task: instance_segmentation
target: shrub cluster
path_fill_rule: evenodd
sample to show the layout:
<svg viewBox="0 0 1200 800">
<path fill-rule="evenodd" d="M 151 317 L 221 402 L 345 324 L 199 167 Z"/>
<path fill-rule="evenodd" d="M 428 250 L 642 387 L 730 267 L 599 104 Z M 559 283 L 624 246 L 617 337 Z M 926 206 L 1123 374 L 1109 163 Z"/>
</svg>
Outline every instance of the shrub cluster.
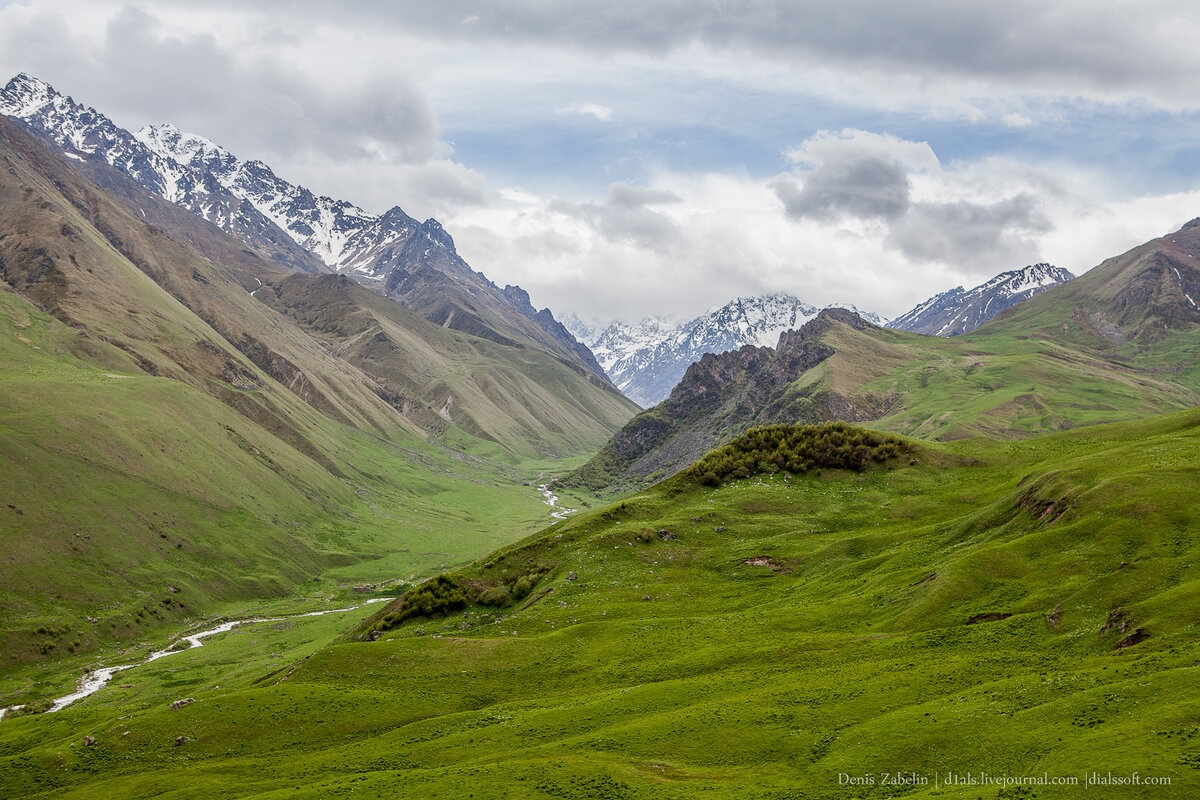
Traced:
<svg viewBox="0 0 1200 800">
<path fill-rule="evenodd" d="M 498 607 L 505 607 L 516 601 L 526 597 L 549 569 L 546 565 L 538 564 L 521 571 L 511 572 L 505 576 L 503 583 L 482 590 L 477 597 L 477 602 L 482 605 Z"/>
<path fill-rule="evenodd" d="M 439 575 L 409 590 L 393 604 L 394 610 L 384 613 L 366 632 L 390 630 L 411 619 L 437 617 L 463 610 L 474 603 L 495 607 L 506 607 L 530 594 L 534 587 L 552 567 L 546 564 L 538 563 L 519 570 L 509 571 L 498 585 L 482 579 L 467 579 L 446 574 Z"/>
<path fill-rule="evenodd" d="M 14 708 L 7 712 L 6 718 L 10 718 L 33 715 L 48 712 L 53 706 L 53 700 L 47 699 L 27 703 L 19 708 Z"/>
<path fill-rule="evenodd" d="M 852 426 L 842 422 L 830 422 L 817 425 L 778 425 L 753 428 L 730 443 L 709 453 L 691 467 L 685 474 L 703 485 L 718 486 L 732 478 L 744 478 L 761 473 L 772 474 L 783 470 L 798 474 L 824 468 L 860 471 L 872 464 L 885 462 L 912 453 L 912 447 L 896 437 Z"/>
<path fill-rule="evenodd" d="M 454 579 L 444 573 L 406 592 L 399 600 L 396 610 L 385 615 L 374 628 L 381 630 L 389 630 L 411 618 L 440 616 L 466 608 L 470 601 L 468 594 Z"/>
</svg>

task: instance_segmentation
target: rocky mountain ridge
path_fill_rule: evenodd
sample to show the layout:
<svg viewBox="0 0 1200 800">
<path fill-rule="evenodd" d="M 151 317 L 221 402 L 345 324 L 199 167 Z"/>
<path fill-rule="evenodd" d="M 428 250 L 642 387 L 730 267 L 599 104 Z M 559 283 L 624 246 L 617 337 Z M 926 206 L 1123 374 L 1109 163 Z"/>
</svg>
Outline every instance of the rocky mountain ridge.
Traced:
<svg viewBox="0 0 1200 800">
<path fill-rule="evenodd" d="M 970 290 L 965 290 L 960 286 L 934 296 L 887 323 L 886 327 L 939 336 L 955 336 L 974 330 L 997 314 L 1052 287 L 1073 279 L 1074 275 L 1066 270 L 1044 262 L 1002 273 Z"/>
<path fill-rule="evenodd" d="M 634 325 L 616 321 L 604 326 L 590 325 L 576 317 L 565 318 L 566 326 L 590 348 L 614 384 L 639 405 L 649 407 L 665 400 L 690 366 L 706 355 L 737 350 L 747 345 L 774 348 L 784 332 L 797 329 L 816 317 L 822 308 L 804 302 L 784 292 L 758 297 L 740 297 L 723 306 L 681 323 L 651 316 Z M 848 308 L 875 324 L 882 324 L 882 319 L 869 312 L 859 312 L 851 305 L 833 304 L 825 308 Z"/>
<path fill-rule="evenodd" d="M 95 160 L 116 168 L 147 190 L 199 216 L 246 243 L 254 252 L 285 269 L 311 273 L 342 272 L 397 300 L 434 323 L 517 347 L 531 344 L 547 350 L 600 385 L 608 385 L 607 377 L 588 351 L 545 309 L 534 312 L 517 302 L 457 255 L 452 237 L 432 218 L 420 223 L 396 207 L 376 216 L 350 203 L 322 196 L 280 178 L 261 160 L 244 161 L 201 135 L 186 133 L 171 125 L 147 126 L 132 134 L 93 108 L 83 106 L 39 79 L 22 72 L 0 89 L 0 114 L 9 115 L 61 149 L 64 156 L 83 167 Z"/>
<path fill-rule="evenodd" d="M 826 421 L 870 422 L 872 427 L 922 438 L 953 439 L 979 435 L 1013 439 L 1195 406 L 1200 388 L 1195 351 L 1200 322 L 1200 220 L 1108 260 L 1078 278 L 1042 287 L 1062 273 L 1044 264 L 1002 275 L 983 286 L 1016 288 L 1009 297 L 1038 288 L 1037 296 L 995 314 L 969 336 L 933 338 L 900 329 L 876 326 L 847 311 L 829 308 L 797 330 L 782 334 L 776 349 L 752 346 L 702 358 L 690 367 L 666 400 L 634 417 L 593 460 L 566 478 L 567 485 L 639 487 L 684 469 L 706 450 L 756 425 Z"/>
</svg>

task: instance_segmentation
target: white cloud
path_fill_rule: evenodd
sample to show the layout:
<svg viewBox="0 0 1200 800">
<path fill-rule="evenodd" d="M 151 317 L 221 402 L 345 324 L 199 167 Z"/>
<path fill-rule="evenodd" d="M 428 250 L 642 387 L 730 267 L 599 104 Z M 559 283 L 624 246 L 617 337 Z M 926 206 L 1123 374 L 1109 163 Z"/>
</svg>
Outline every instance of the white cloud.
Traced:
<svg viewBox="0 0 1200 800">
<path fill-rule="evenodd" d="M 1001 119 L 1004 125 L 1013 128 L 1023 128 L 1028 127 L 1033 124 L 1033 120 L 1028 116 L 1022 113 L 1016 112 L 1010 112 L 1003 115 Z"/>
<path fill-rule="evenodd" d="M 605 201 L 569 200 L 522 191 L 504 191 L 492 205 L 460 210 L 449 220 L 463 256 L 498 282 L 521 283 L 537 303 L 587 318 L 636 320 L 648 315 L 689 316 L 738 296 L 785 290 L 810 303 L 852 302 L 862 309 L 893 317 L 934 294 L 957 285 L 973 286 L 1001 271 L 1047 260 L 1079 274 L 1106 258 L 1179 226 L 1200 206 L 1200 192 L 1125 200 L 1104 195 L 1102 179 L 1077 171 L 1050 172 L 998 159 L 942 165 L 929 145 L 859 130 L 819 135 L 797 148 L 809 169 L 771 180 L 726 173 L 686 174 L 660 171 L 646 186 L 611 185 Z M 832 183 L 822 184 L 820 197 L 832 198 L 837 213 L 796 214 L 780 197 L 780 180 L 789 180 L 798 188 L 822 169 L 852 180 L 858 176 L 836 168 L 863 158 L 896 167 L 908 190 L 900 206 L 848 196 Z"/>
<path fill-rule="evenodd" d="M 569 106 L 559 109 L 559 113 L 568 114 L 575 114 L 583 116 L 588 116 L 602 122 L 611 122 L 613 117 L 613 110 L 609 107 L 594 103 L 584 103 Z"/>
<path fill-rule="evenodd" d="M 195 4 L 165 0 L 133 9 L 116 0 L 30 0 L 0 8 L 0 69 L 35 73 L 129 127 L 165 120 L 207 136 L 246 158 L 261 158 L 288 179 L 379 212 L 397 203 L 414 216 L 441 218 L 471 265 L 498 282 L 521 282 L 539 304 L 584 315 L 635 318 L 648 313 L 693 313 L 737 295 L 786 290 L 812 303 L 846 301 L 891 315 L 938 291 L 1044 258 L 1077 272 L 1196 215 L 1200 198 L 1190 191 L 1117 190 L 1123 169 L 1114 163 L 1094 172 L 1072 164 L 1072 141 L 1034 167 L 984 155 L 946 162 L 917 132 L 931 119 L 989 122 L 992 134 L 1026 135 L 1078 106 L 1126 103 L 1131 127 L 1146 108 L 1200 110 L 1200 21 L 1185 3 L 1042 3 L 1020 0 L 1015 5 L 773 2 L 610 4 L 500 0 L 485 7 L 457 0 L 396 6 L 303 0 Z M 805 129 L 803 112 L 781 115 L 800 143 L 780 158 L 777 142 L 751 175 L 748 156 L 721 136 L 755 129 L 775 103 L 792 101 L 833 108 L 830 132 Z M 537 191 L 496 185 L 504 164 L 530 165 L 509 155 L 545 126 L 587 132 L 567 143 L 566 167 L 536 175 Z M 477 135 L 472 159 L 442 140 L 443 119 Z M 707 133 L 716 156 L 694 167 L 684 144 Z M 572 145 L 585 161 L 603 143 L 617 155 L 574 170 Z M 877 129 L 894 113 L 904 114 L 906 138 Z M 548 126 L 556 113 L 579 115 L 602 124 Z M 672 167 L 655 160 L 672 147 L 685 154 Z M 872 131 L 842 127 L 841 113 Z"/>
</svg>

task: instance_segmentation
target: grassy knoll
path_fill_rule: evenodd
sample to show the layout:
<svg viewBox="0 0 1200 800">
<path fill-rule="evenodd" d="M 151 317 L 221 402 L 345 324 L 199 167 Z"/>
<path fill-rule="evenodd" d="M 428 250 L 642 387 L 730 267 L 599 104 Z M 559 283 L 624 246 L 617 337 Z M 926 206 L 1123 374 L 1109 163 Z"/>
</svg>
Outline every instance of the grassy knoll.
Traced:
<svg viewBox="0 0 1200 800">
<path fill-rule="evenodd" d="M 914 445 L 916 457 L 856 472 L 755 474 L 712 489 L 684 476 L 612 505 L 587 511 L 449 576 L 476 587 L 534 575 L 528 595 L 507 608 L 474 605 L 448 616 L 402 620 L 374 641 L 356 640 L 391 610 L 364 621 L 337 645 L 315 647 L 357 621 L 319 618 L 319 631 L 249 629 L 194 655 L 196 669 L 165 661 L 63 712 L 0 722 L 0 768 L 10 797 L 381 797 L 573 798 L 1190 797 L 1200 791 L 1198 557 L 1200 410 L 1137 422 L 1100 426 L 1018 443 L 977 439 Z M 949 774 L 1084 777 L 1088 774 L 1168 778 L 1172 786 L 1058 787 L 937 786 Z M 239 671 L 227 684 L 212 663 L 223 647 L 242 656 L 287 650 L 286 656 Z M 884 786 L 883 774 L 912 773 L 929 784 Z M 198 702 L 172 712 L 169 699 L 194 695 Z M 851 776 L 877 783 L 848 785 Z"/>
</svg>

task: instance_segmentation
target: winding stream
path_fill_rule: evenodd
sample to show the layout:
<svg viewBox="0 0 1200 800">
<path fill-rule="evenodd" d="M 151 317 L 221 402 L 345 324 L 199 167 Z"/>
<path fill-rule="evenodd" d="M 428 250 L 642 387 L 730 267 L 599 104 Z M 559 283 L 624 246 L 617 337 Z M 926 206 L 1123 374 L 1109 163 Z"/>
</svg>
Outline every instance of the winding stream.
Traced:
<svg viewBox="0 0 1200 800">
<path fill-rule="evenodd" d="M 95 693 L 105 686 L 117 672 L 146 664 L 170 655 L 203 646 L 203 639 L 228 631 L 240 625 L 280 621 L 353 611 L 369 604 L 388 601 L 395 598 L 375 598 L 351 607 L 316 611 L 277 617 L 257 618 L 229 621 L 207 630 L 181 638 L 166 649 L 152 652 L 149 656 L 135 663 L 108 667 L 103 667 L 87 672 L 79 681 L 75 692 L 56 699 L 51 707 L 46 713 L 56 712 L 76 701 Z M 0 720 L 8 711 L 19 709 L 23 705 L 15 705 L 10 707 L 0 708 Z M 189 647 L 179 647 L 179 642 L 187 642 Z"/>
<path fill-rule="evenodd" d="M 538 488 L 544 498 L 543 502 L 555 510 L 550 513 L 551 517 L 562 520 L 567 518 L 570 513 L 574 513 L 577 510 L 556 505 L 559 498 L 549 488 L 549 483 L 539 485 Z"/>
<path fill-rule="evenodd" d="M 286 616 L 229 621 L 207 630 L 184 637 L 166 649 L 152 652 L 149 656 L 135 663 L 99 668 L 85 673 L 79 682 L 75 692 L 56 699 L 47 713 L 55 712 L 79 700 L 94 694 L 109 683 L 116 673 L 152 662 L 158 659 L 203 645 L 203 639 L 228 631 L 237 626 L 257 623 L 282 621 L 298 618 L 348 612 L 372 603 L 382 602 L 395 598 L 376 598 L 351 607 L 310 612 Z M 549 516 L 562 520 L 577 510 L 557 505 L 559 498 L 549 489 L 549 482 L 538 486 L 546 504 L 552 509 Z M 21 704 L 8 707 L 0 708 L 0 720 L 8 711 L 19 709 Z M 188 642 L 188 647 L 179 648 L 179 642 Z"/>
</svg>

